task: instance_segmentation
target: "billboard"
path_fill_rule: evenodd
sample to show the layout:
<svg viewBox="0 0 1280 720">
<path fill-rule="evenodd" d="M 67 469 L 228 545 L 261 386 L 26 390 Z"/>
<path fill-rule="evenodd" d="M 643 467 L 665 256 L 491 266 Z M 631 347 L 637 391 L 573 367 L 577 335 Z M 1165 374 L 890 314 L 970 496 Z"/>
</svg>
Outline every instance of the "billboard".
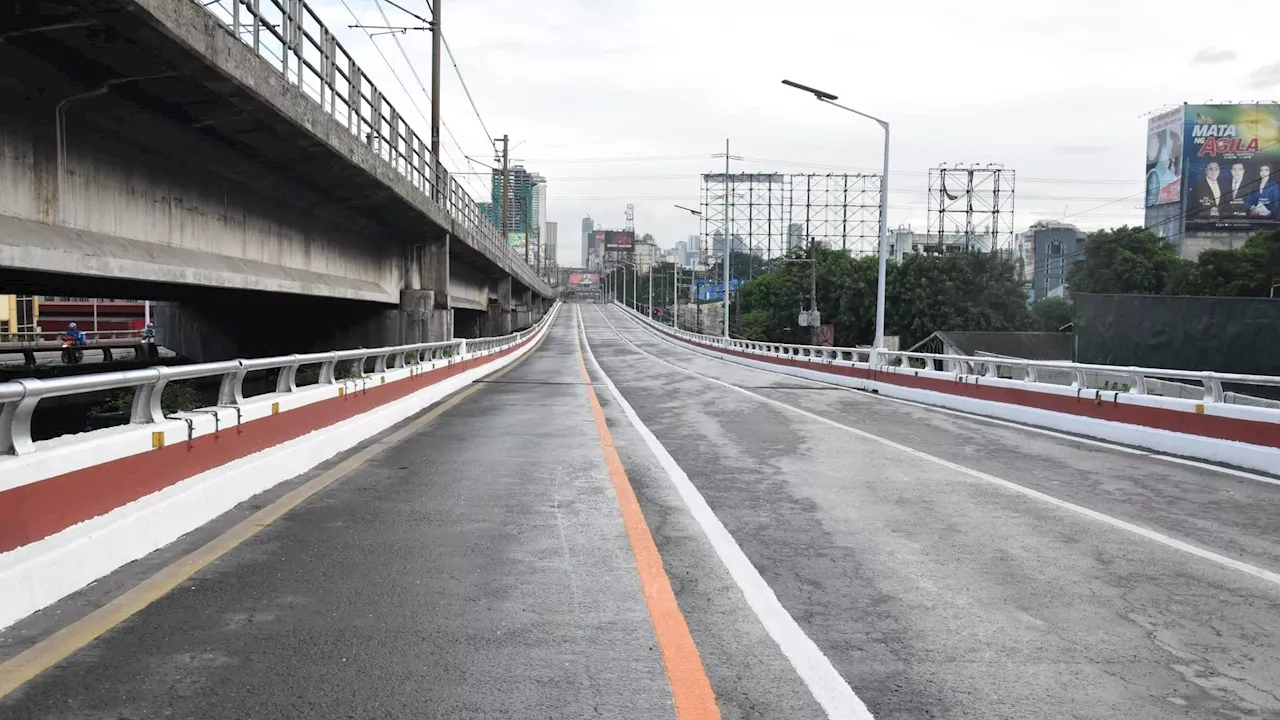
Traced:
<svg viewBox="0 0 1280 720">
<path fill-rule="evenodd" d="M 507 235 L 507 242 L 511 247 L 523 250 L 526 244 L 526 233 L 508 232 Z"/>
<path fill-rule="evenodd" d="M 600 275 L 596 273 L 587 273 L 571 272 L 569 278 L 569 285 L 575 288 L 579 288 L 597 286 L 600 284 Z"/>
<path fill-rule="evenodd" d="M 610 252 L 632 252 L 634 247 L 634 231 L 626 230 L 621 231 L 605 231 L 605 249 Z"/>
<path fill-rule="evenodd" d="M 586 241 L 588 245 L 587 250 L 587 256 L 586 269 L 594 271 L 600 271 L 603 267 L 603 256 L 606 239 L 606 231 L 596 230 L 587 233 Z"/>
<path fill-rule="evenodd" d="M 1186 140 L 1184 168 L 1185 224 L 1188 229 L 1205 230 L 1217 229 L 1253 231 L 1280 227 L 1280 187 L 1276 183 L 1275 171 L 1280 169 L 1280 104 L 1250 104 L 1246 105 L 1192 105 L 1186 107 L 1184 133 Z"/>
<path fill-rule="evenodd" d="M 1183 132 L 1184 128 L 1184 106 L 1151 117 L 1148 123 L 1146 159 L 1146 192 L 1145 207 L 1179 202 L 1182 196 L 1181 185 L 1184 156 Z"/>
</svg>

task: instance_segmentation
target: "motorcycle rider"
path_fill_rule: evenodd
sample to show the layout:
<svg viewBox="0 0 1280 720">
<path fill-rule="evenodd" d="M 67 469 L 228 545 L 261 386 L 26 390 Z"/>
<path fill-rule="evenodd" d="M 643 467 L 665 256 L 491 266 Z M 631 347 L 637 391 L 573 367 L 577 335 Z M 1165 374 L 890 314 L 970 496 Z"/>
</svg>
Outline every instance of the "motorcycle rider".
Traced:
<svg viewBox="0 0 1280 720">
<path fill-rule="evenodd" d="M 78 329 L 77 323 L 71 321 L 66 332 L 63 339 L 74 345 L 81 346 L 87 344 L 86 334 Z"/>
</svg>

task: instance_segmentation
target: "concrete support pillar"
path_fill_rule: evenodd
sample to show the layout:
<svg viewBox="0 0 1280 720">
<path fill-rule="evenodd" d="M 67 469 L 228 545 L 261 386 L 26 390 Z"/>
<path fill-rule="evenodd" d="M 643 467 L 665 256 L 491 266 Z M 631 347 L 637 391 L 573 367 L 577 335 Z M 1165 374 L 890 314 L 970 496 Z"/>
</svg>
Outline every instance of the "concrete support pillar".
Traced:
<svg viewBox="0 0 1280 720">
<path fill-rule="evenodd" d="M 496 291 L 496 297 L 492 298 L 489 305 L 489 334 L 497 336 L 511 333 L 513 324 L 512 289 L 513 278 L 509 275 L 501 278 L 495 283 Z"/>
<path fill-rule="evenodd" d="M 397 336 L 387 342 L 404 344 L 441 341 L 454 338 L 453 315 L 449 300 L 449 259 L 450 237 L 446 234 L 407 248 L 404 270 L 404 286 L 401 292 L 399 311 L 401 328 Z"/>
</svg>

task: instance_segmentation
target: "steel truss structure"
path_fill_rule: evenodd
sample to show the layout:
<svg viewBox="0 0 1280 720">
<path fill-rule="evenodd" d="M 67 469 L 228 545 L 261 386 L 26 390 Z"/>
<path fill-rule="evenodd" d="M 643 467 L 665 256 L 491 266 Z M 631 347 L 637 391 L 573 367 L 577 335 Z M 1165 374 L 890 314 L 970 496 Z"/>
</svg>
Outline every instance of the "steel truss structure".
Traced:
<svg viewBox="0 0 1280 720">
<path fill-rule="evenodd" d="M 955 244 L 958 237 L 966 250 L 1014 252 L 1014 234 L 1015 171 L 997 164 L 977 165 L 943 165 L 929 170 L 928 215 L 927 235 L 936 243 L 938 252 L 948 251 L 944 246 Z"/>
<path fill-rule="evenodd" d="M 722 253 L 726 234 L 731 238 L 734 251 L 751 253 L 767 260 L 782 256 L 794 245 L 806 246 L 809 238 L 852 255 L 876 254 L 878 250 L 880 190 L 880 175 L 751 173 L 711 173 L 702 175 L 701 202 L 701 230 L 704 262 Z"/>
</svg>

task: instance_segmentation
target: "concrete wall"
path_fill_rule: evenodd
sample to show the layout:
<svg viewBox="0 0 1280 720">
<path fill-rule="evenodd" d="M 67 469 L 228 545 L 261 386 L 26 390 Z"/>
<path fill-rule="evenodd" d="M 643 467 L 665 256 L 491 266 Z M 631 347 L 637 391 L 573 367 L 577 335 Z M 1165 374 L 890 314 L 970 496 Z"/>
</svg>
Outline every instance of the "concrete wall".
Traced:
<svg viewBox="0 0 1280 720">
<path fill-rule="evenodd" d="M 133 116 L 134 133 L 122 132 L 117 123 L 125 123 L 131 109 L 112 98 L 87 98 L 68 108 L 65 124 L 65 164 L 59 173 L 53 107 L 27 107 L 23 114 L 0 113 L 0 228 L 0 266 L 52 272 L 135 278 L 150 281 L 305 294 L 398 304 L 403 272 L 398 241 L 383 228 L 353 213 L 332 207 L 322 197 L 262 166 L 243 174 L 244 158 L 158 118 Z M 73 232 L 58 232 L 17 221 L 33 221 Z M 156 149 L 157 132 L 175 141 Z"/>
</svg>

